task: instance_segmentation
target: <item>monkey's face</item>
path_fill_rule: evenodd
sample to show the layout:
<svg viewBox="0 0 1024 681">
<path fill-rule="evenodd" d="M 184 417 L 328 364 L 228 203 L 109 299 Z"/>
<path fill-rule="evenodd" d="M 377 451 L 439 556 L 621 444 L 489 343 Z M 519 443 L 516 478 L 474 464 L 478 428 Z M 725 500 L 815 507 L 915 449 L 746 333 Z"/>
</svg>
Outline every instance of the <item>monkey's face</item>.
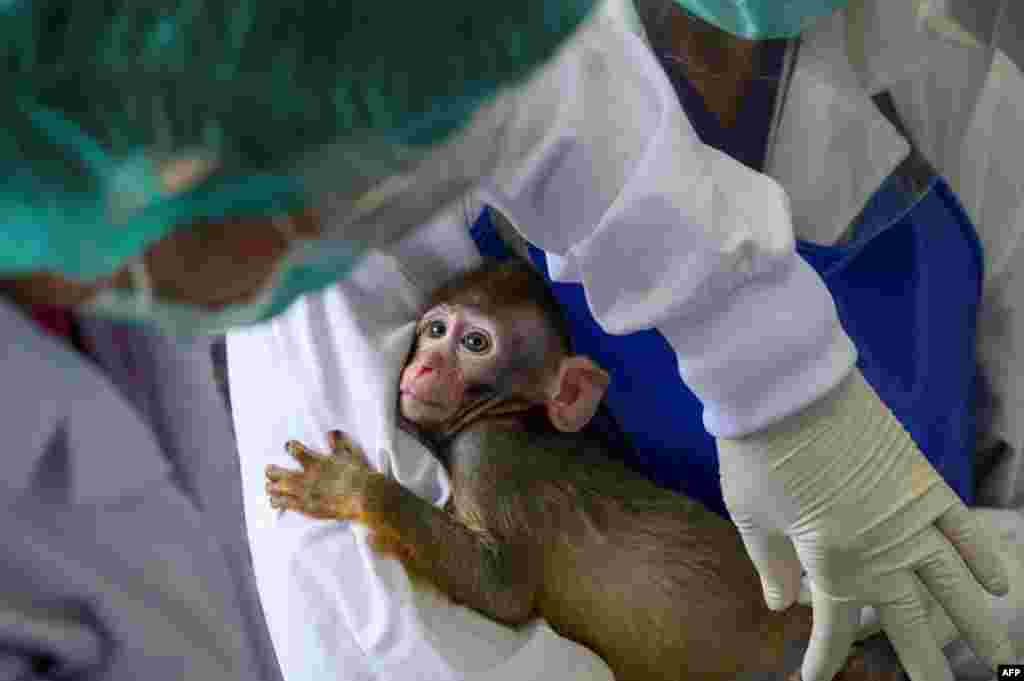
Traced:
<svg viewBox="0 0 1024 681">
<path fill-rule="evenodd" d="M 420 426 L 436 429 L 462 418 L 471 411 L 512 398 L 535 399 L 541 393 L 538 376 L 550 349 L 549 336 L 539 314 L 531 309 L 509 310 L 493 316 L 469 306 L 442 304 L 427 312 L 418 323 L 414 353 L 401 374 L 399 406 L 402 416 Z"/>
</svg>

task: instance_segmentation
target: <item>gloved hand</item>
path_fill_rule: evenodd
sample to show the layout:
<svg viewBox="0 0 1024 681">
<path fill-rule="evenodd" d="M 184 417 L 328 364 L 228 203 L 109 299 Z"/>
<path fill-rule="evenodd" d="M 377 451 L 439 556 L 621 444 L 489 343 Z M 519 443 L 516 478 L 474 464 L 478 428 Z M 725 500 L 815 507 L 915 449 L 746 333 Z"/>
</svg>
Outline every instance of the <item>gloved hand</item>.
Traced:
<svg viewBox="0 0 1024 681">
<path fill-rule="evenodd" d="M 977 655 L 993 666 L 1013 659 L 1008 635 L 995 623 L 981 587 L 998 596 L 1008 591 L 1006 574 L 993 542 L 987 538 L 952 489 L 944 482 L 857 369 L 824 398 L 779 423 L 743 438 L 718 440 L 721 481 L 726 504 L 762 580 L 766 602 L 775 611 L 791 606 L 799 594 L 802 563 L 812 582 L 813 632 L 801 670 L 803 681 L 830 681 L 845 661 L 858 628 L 861 605 L 874 605 L 906 671 L 913 681 L 953 681 L 952 673 L 928 623 L 923 597 L 926 588 L 944 608 Z"/>
</svg>

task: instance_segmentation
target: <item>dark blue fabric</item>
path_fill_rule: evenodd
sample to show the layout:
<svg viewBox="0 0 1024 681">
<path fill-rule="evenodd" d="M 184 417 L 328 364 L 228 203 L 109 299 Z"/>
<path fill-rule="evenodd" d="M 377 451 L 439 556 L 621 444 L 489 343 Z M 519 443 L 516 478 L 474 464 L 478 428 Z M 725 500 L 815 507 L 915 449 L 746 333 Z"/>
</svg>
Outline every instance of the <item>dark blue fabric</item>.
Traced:
<svg viewBox="0 0 1024 681">
<path fill-rule="evenodd" d="M 931 463 L 968 505 L 974 502 L 974 464 L 977 362 L 975 352 L 977 314 L 980 301 L 983 264 L 981 245 L 971 222 L 952 190 L 940 177 L 934 179 L 925 197 L 907 212 L 893 220 L 889 216 L 904 192 L 893 177 L 869 204 L 854 241 L 843 247 L 824 247 L 801 241 L 797 250 L 821 275 L 835 299 L 842 324 L 858 347 L 860 370 L 910 433 Z"/>
<path fill-rule="evenodd" d="M 800 242 L 797 251 L 820 273 L 834 298 L 843 324 L 860 351 L 858 366 L 942 475 L 967 504 L 973 503 L 974 391 L 975 370 L 974 341 L 982 271 L 981 247 L 970 221 L 944 180 L 935 179 L 925 197 L 909 206 L 901 179 L 895 176 L 884 185 L 866 209 L 854 240 L 842 247 L 826 247 Z M 663 485 L 688 494 L 724 515 L 714 439 L 703 429 L 701 404 L 678 378 L 676 355 L 660 333 L 654 330 L 616 337 L 603 332 L 589 313 L 581 285 L 550 282 L 571 323 L 576 351 L 591 357 L 609 371 L 613 378 L 606 400 L 607 412 L 596 427 L 614 433 L 620 427 L 631 446 L 624 448 L 623 459 L 631 467 Z M 501 258 L 505 252 L 486 212 L 471 230 L 483 254 Z M 544 253 L 531 247 L 531 257 L 549 279 Z"/>
<path fill-rule="evenodd" d="M 502 261 L 508 259 L 512 254 L 498 234 L 492 218 L 490 207 L 486 207 L 476 221 L 470 228 L 470 233 L 481 255 L 487 257 Z"/>
</svg>

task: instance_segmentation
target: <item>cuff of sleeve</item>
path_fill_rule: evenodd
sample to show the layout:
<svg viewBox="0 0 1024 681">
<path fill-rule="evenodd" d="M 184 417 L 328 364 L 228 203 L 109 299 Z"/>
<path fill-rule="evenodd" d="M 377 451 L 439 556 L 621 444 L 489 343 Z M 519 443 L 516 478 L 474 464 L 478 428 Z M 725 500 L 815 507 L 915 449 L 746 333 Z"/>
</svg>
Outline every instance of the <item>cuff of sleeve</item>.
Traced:
<svg viewBox="0 0 1024 681">
<path fill-rule="evenodd" d="M 704 404 L 703 422 L 709 433 L 716 437 L 735 438 L 754 433 L 802 409 L 834 389 L 854 368 L 857 357 L 856 348 L 839 321 L 834 303 L 818 274 L 794 253 L 788 266 L 739 286 L 713 307 L 706 307 L 702 320 L 686 319 L 665 320 L 657 327 L 677 353 L 681 378 Z"/>
</svg>

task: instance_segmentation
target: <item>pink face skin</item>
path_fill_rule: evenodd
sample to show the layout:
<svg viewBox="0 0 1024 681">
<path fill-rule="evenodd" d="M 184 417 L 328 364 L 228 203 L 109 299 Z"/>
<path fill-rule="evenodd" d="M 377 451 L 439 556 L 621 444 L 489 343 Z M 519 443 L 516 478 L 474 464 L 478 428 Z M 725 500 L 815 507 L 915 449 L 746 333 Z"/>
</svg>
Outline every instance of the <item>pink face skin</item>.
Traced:
<svg viewBox="0 0 1024 681">
<path fill-rule="evenodd" d="M 440 425 L 453 418 L 467 400 L 467 389 L 472 386 L 499 386 L 504 390 L 521 387 L 521 370 L 531 362 L 523 360 L 534 356 L 535 339 L 543 334 L 543 328 L 536 314 L 529 312 L 510 312 L 507 320 L 496 320 L 473 307 L 443 304 L 427 312 L 418 324 L 415 354 L 401 374 L 399 407 L 401 414 L 411 422 L 426 426 Z"/>
</svg>

